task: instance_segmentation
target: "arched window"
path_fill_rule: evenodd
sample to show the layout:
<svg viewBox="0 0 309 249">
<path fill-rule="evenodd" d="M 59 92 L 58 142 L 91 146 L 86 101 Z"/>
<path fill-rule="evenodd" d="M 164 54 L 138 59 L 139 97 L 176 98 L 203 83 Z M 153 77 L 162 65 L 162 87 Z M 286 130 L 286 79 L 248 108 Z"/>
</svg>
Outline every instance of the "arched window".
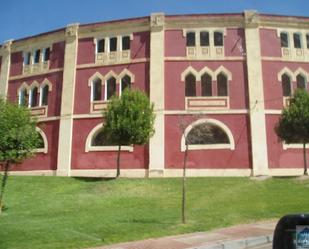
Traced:
<svg viewBox="0 0 309 249">
<path fill-rule="evenodd" d="M 118 145 L 110 142 L 109 140 L 108 142 L 107 136 L 103 131 L 103 124 L 101 123 L 94 127 L 87 136 L 85 148 L 85 152 L 94 151 L 117 151 L 118 149 Z M 121 147 L 121 151 L 127 151 L 132 152 L 133 150 L 133 146 L 122 145 Z"/>
<path fill-rule="evenodd" d="M 29 103 L 29 99 L 28 90 L 26 88 L 22 88 L 19 92 L 19 105 L 23 106 L 28 107 Z"/>
<path fill-rule="evenodd" d="M 301 34 L 299 33 L 294 33 L 293 36 L 294 44 L 294 48 L 302 48 L 301 38 Z"/>
<path fill-rule="evenodd" d="M 217 92 L 218 96 L 228 96 L 228 80 L 226 76 L 224 75 L 226 74 L 221 73 L 217 75 Z"/>
<path fill-rule="evenodd" d="M 194 75 L 190 73 L 191 74 L 188 74 L 185 78 L 185 96 L 196 96 L 196 79 Z"/>
<path fill-rule="evenodd" d="M 30 107 L 34 107 L 38 105 L 38 87 L 33 87 L 30 91 Z"/>
<path fill-rule="evenodd" d="M 306 81 L 305 77 L 300 74 L 298 74 L 296 78 L 297 84 L 297 88 L 302 89 L 306 89 Z"/>
<path fill-rule="evenodd" d="M 116 92 L 116 79 L 113 77 L 112 77 L 107 80 L 105 90 L 106 88 L 105 94 L 106 92 L 105 96 L 105 100 L 109 100 Z"/>
<path fill-rule="evenodd" d="M 109 143 L 107 137 L 105 133 L 104 135 L 103 128 L 102 128 L 98 130 L 93 136 L 91 140 L 91 146 L 101 146 L 118 145 L 114 143 Z"/>
<path fill-rule="evenodd" d="M 40 105 L 43 106 L 47 106 L 48 104 L 49 87 L 48 85 L 47 85 L 48 84 L 44 85 L 41 87 L 40 98 Z"/>
<path fill-rule="evenodd" d="M 123 92 L 126 88 L 130 89 L 131 87 L 131 78 L 127 75 L 125 75 L 121 80 L 121 92 Z"/>
<path fill-rule="evenodd" d="M 287 48 L 288 46 L 289 48 L 289 44 L 288 33 L 286 32 L 282 32 L 280 33 L 280 37 L 281 47 Z"/>
<path fill-rule="evenodd" d="M 189 145 L 204 144 L 229 144 L 229 140 L 227 134 L 220 127 L 210 123 L 205 122 L 197 125 L 187 134 L 187 141 Z"/>
<path fill-rule="evenodd" d="M 48 151 L 48 145 L 47 138 L 45 134 L 40 128 L 36 127 L 36 129 L 38 136 L 39 142 L 37 146 L 37 147 L 34 152 L 39 153 L 47 153 Z"/>
<path fill-rule="evenodd" d="M 92 82 L 92 87 L 91 85 L 92 89 L 91 89 L 92 91 L 92 101 L 102 100 L 102 80 L 99 78 L 95 78 Z"/>
<path fill-rule="evenodd" d="M 201 84 L 202 96 L 212 96 L 212 80 L 211 76 L 206 73 L 203 76 L 202 74 L 201 80 Z"/>
<path fill-rule="evenodd" d="M 186 147 L 186 141 L 189 150 L 214 149 L 228 149 L 235 150 L 235 145 L 232 133 L 227 126 L 223 123 L 217 120 L 211 119 L 201 119 L 196 121 L 187 127 L 182 137 L 181 146 L 181 151 L 185 151 Z"/>
<path fill-rule="evenodd" d="M 283 95 L 284 97 L 288 97 L 291 96 L 291 81 L 290 77 L 286 74 L 283 74 L 281 78 L 282 82 L 282 89 Z"/>
<path fill-rule="evenodd" d="M 223 46 L 223 33 L 219 31 L 215 31 L 214 34 L 214 46 Z"/>
</svg>

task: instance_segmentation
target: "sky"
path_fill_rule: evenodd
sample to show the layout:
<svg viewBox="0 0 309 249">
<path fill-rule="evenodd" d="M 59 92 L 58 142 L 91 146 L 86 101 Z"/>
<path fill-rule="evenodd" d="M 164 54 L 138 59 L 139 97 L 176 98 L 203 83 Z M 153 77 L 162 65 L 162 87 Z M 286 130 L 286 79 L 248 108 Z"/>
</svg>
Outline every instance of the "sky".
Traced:
<svg viewBox="0 0 309 249">
<path fill-rule="evenodd" d="M 65 27 L 68 24 L 77 22 L 82 24 L 137 17 L 148 16 L 154 12 L 163 12 L 168 15 L 176 14 L 209 13 L 239 13 L 249 9 L 254 9 L 261 13 L 298 16 L 309 16 L 309 0 L 2 0 L 0 7 L 0 44 L 9 39 L 18 39 Z"/>
</svg>

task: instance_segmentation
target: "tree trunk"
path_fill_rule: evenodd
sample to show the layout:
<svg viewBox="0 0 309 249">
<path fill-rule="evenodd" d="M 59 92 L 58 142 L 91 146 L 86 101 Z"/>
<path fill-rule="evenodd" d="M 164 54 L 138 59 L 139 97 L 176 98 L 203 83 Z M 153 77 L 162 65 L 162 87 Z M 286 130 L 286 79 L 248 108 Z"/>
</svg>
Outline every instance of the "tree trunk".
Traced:
<svg viewBox="0 0 309 249">
<path fill-rule="evenodd" d="M 185 224 L 186 222 L 186 167 L 187 161 L 188 145 L 186 141 L 185 155 L 184 153 L 184 157 L 183 172 L 182 190 L 182 223 Z"/>
<path fill-rule="evenodd" d="M 307 168 L 307 164 L 306 149 L 306 142 L 303 143 L 303 148 L 304 162 L 304 175 L 308 175 Z"/>
<path fill-rule="evenodd" d="M 116 177 L 117 179 L 120 175 L 120 159 L 121 145 L 118 145 L 117 160 L 117 172 Z"/>
<path fill-rule="evenodd" d="M 4 205 L 3 204 L 3 198 L 4 194 L 7 181 L 8 177 L 8 172 L 10 164 L 10 162 L 8 161 L 6 161 L 4 167 L 4 174 L 2 178 L 1 188 L 0 197 L 0 212 L 1 214 Z"/>
</svg>

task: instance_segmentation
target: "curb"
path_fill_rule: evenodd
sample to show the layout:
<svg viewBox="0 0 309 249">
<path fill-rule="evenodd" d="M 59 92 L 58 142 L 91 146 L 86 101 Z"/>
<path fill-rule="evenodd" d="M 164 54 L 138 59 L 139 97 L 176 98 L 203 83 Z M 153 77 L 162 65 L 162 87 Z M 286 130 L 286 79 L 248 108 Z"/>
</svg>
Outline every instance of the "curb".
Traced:
<svg viewBox="0 0 309 249">
<path fill-rule="evenodd" d="M 271 243 L 273 240 L 273 234 L 269 234 L 269 235 L 260 236 L 256 237 L 251 237 L 244 239 L 232 240 L 218 243 L 211 245 L 195 247 L 189 248 L 192 249 L 244 249 L 255 246 L 263 245 L 269 243 Z"/>
</svg>

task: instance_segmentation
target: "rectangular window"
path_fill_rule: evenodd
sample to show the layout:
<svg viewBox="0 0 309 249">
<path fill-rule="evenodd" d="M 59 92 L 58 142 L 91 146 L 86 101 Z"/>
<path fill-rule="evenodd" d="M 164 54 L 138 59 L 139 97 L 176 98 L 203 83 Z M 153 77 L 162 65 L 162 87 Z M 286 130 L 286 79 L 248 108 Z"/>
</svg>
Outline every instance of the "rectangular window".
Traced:
<svg viewBox="0 0 309 249">
<path fill-rule="evenodd" d="M 39 63 L 40 61 L 40 53 L 41 53 L 40 49 L 38 49 L 35 51 L 34 58 L 34 63 Z"/>
<path fill-rule="evenodd" d="M 97 53 L 104 53 L 105 51 L 105 39 L 101 39 L 97 40 Z"/>
<path fill-rule="evenodd" d="M 293 36 L 294 44 L 294 48 L 301 48 L 301 35 L 297 33 L 294 33 Z"/>
<path fill-rule="evenodd" d="M 45 48 L 43 54 L 43 60 L 44 62 L 49 61 L 50 57 L 50 48 L 48 47 L 49 48 Z"/>
<path fill-rule="evenodd" d="M 117 37 L 113 37 L 111 38 L 110 39 L 110 52 L 117 51 Z"/>
<path fill-rule="evenodd" d="M 195 42 L 195 32 L 187 32 L 186 37 L 186 46 L 190 47 L 194 47 L 196 43 Z"/>
<path fill-rule="evenodd" d="M 24 54 L 24 63 L 25 65 L 29 65 L 31 60 L 31 54 L 32 53 L 28 52 Z"/>
<path fill-rule="evenodd" d="M 130 37 L 129 36 L 126 36 L 122 37 L 122 50 L 130 50 Z"/>
<path fill-rule="evenodd" d="M 201 31 L 203 32 L 200 32 L 200 46 L 209 46 L 209 32 L 205 31 Z"/>
<path fill-rule="evenodd" d="M 214 45 L 217 46 L 223 46 L 223 36 L 222 32 L 220 32 L 216 31 L 215 33 L 214 31 Z"/>
<path fill-rule="evenodd" d="M 289 46 L 288 41 L 288 34 L 283 32 L 280 33 L 281 47 L 283 47 L 287 48 Z"/>
<path fill-rule="evenodd" d="M 309 49 L 309 34 L 306 34 L 306 39 L 307 49 Z"/>
</svg>

